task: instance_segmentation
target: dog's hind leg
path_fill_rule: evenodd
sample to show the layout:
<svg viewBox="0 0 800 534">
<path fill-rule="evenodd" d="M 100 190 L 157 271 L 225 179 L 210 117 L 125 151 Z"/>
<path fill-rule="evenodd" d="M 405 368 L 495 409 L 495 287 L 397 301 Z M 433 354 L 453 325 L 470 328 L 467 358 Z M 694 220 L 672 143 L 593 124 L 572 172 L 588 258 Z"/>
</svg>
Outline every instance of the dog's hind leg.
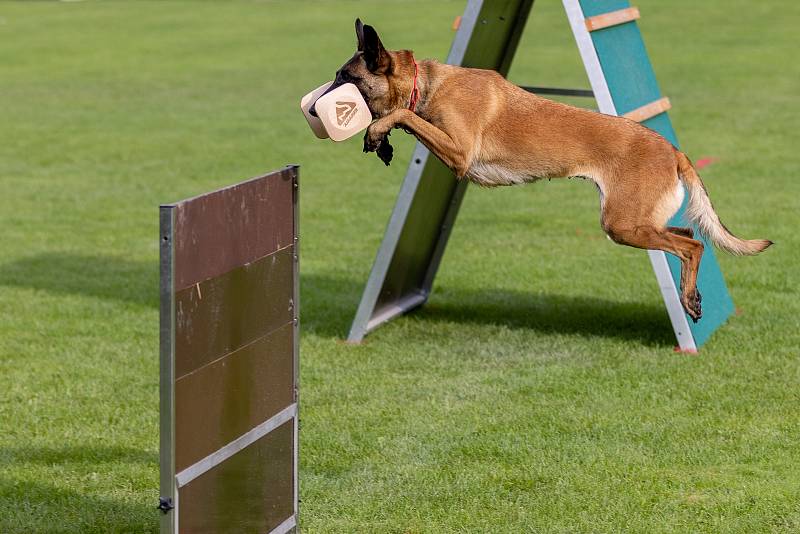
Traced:
<svg viewBox="0 0 800 534">
<path fill-rule="evenodd" d="M 618 243 L 638 248 L 668 252 L 678 257 L 681 263 L 680 289 L 682 307 L 695 322 L 701 318 L 701 298 L 696 286 L 698 271 L 704 248 L 702 242 L 694 239 L 694 231 L 689 228 L 667 226 L 667 221 L 677 212 L 684 200 L 685 191 L 676 174 L 671 169 L 673 163 L 671 158 L 659 158 L 657 154 L 646 161 L 645 167 L 630 169 L 608 176 L 607 180 L 614 187 L 606 187 L 606 197 L 603 205 L 601 219 L 603 228 L 612 240 Z M 642 175 L 650 177 L 643 188 Z"/>
<path fill-rule="evenodd" d="M 666 230 L 674 234 L 692 239 L 694 238 L 694 230 L 689 227 L 677 227 L 669 226 Z M 685 262 L 682 262 L 681 266 L 682 266 L 681 280 L 683 280 L 685 276 L 686 266 Z M 702 299 L 701 295 L 698 289 L 695 289 L 695 294 L 696 298 L 699 303 Z M 696 273 L 695 276 L 696 279 Z"/>
<path fill-rule="evenodd" d="M 668 226 L 666 229 L 670 232 L 679 235 L 690 238 L 694 238 L 694 233 L 693 229 L 689 228 Z"/>
<path fill-rule="evenodd" d="M 686 227 L 677 227 L 669 226 L 665 229 L 669 232 L 674 234 L 692 239 L 694 238 L 694 232 L 692 228 Z M 687 270 L 687 262 L 681 262 L 681 284 L 688 275 Z M 697 301 L 701 301 L 701 295 L 699 290 L 695 289 L 695 293 Z"/>
<path fill-rule="evenodd" d="M 638 226 L 631 225 L 629 221 L 623 222 L 608 221 L 603 219 L 603 228 L 612 240 L 618 243 L 642 249 L 659 250 L 673 254 L 681 260 L 681 302 L 685 310 L 696 323 L 702 315 L 701 304 L 701 298 L 696 286 L 697 275 L 704 247 L 701 242 L 667 229 L 660 229 L 650 224 Z"/>
</svg>

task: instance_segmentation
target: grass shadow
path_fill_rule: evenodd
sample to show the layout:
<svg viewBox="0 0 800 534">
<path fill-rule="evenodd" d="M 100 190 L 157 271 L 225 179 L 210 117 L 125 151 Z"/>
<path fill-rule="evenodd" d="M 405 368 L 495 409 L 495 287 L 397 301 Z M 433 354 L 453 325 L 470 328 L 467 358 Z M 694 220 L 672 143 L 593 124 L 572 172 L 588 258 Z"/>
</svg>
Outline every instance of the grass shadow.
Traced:
<svg viewBox="0 0 800 534">
<path fill-rule="evenodd" d="M 429 303 L 414 313 L 419 319 L 470 324 L 495 324 L 547 333 L 578 334 L 638 341 L 648 345 L 666 345 L 675 344 L 667 315 L 660 303 L 621 302 L 589 296 L 581 297 L 553 294 L 536 294 L 520 291 L 486 288 L 466 290 L 448 290 L 434 292 Z M 154 308 L 158 306 L 158 267 L 156 262 L 132 261 L 113 256 L 70 254 L 41 254 L 0 265 L 0 285 L 32 288 L 58 294 L 67 293 L 123 301 Z M 346 337 L 364 287 L 364 281 L 336 273 L 304 273 L 301 277 L 301 317 L 303 329 L 325 337 L 342 339 Z"/>
<path fill-rule="evenodd" d="M 154 489 L 152 506 L 121 499 L 92 494 L 91 490 L 84 490 L 61 486 L 57 482 L 51 485 L 22 478 L 0 477 L 0 532 L 9 533 L 57 532 L 61 533 L 158 532 L 159 515 L 156 509 L 156 495 Z M 80 473 L 88 471 L 104 472 L 115 469 L 111 464 L 140 464 L 157 469 L 158 456 L 155 452 L 124 446 L 79 445 L 59 447 L 0 447 L 0 472 L 8 471 L 2 467 L 15 465 L 17 472 L 38 472 L 42 469 Z"/>
<path fill-rule="evenodd" d="M 5 534 L 58 533 L 73 533 L 77 534 L 98 533 L 157 533 L 159 519 L 155 504 L 152 506 L 94 495 L 43 483 L 0 477 L 0 531 Z"/>
<path fill-rule="evenodd" d="M 159 296 L 158 262 L 134 261 L 114 256 L 65 253 L 49 253 L 34 255 L 0 265 L 0 285 L 35 289 L 57 294 L 72 294 L 128 302 L 147 307 L 157 307 Z"/>
<path fill-rule="evenodd" d="M 622 302 L 588 296 L 573 296 L 554 294 L 534 294 L 521 291 L 486 288 L 466 290 L 444 288 L 434 291 L 430 301 L 423 307 L 412 313 L 421 320 L 479 325 L 501 325 L 515 329 L 528 329 L 543 333 L 584 335 L 635 341 L 650 346 L 673 346 L 675 341 L 667 314 L 660 302 Z M 303 328 L 326 337 L 345 338 L 356 310 L 364 283 L 346 276 L 326 273 L 308 273 L 301 277 L 301 317 Z"/>
<path fill-rule="evenodd" d="M 565 334 L 619 339 L 625 341 L 634 341 L 650 346 L 674 346 L 675 340 L 666 310 L 659 303 L 623 302 L 596 297 L 553 294 L 536 294 L 520 291 L 487 288 L 478 290 L 450 292 L 445 295 L 433 295 L 430 302 L 415 313 L 419 319 L 467 324 L 497 324 L 513 329 L 526 329 L 548 334 Z"/>
<path fill-rule="evenodd" d="M 354 316 L 364 287 L 365 281 L 341 275 L 325 273 L 301 273 L 300 282 L 301 297 L 300 301 L 301 331 L 307 331 L 324 337 L 342 339 L 346 337 L 349 331 L 350 325 Z"/>
</svg>

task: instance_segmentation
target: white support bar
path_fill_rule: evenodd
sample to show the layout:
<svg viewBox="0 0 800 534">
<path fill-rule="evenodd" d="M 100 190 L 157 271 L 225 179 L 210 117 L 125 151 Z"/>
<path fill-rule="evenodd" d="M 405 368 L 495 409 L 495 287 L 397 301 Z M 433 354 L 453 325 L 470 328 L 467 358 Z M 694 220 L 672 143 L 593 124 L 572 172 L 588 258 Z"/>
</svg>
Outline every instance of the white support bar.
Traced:
<svg viewBox="0 0 800 534">
<path fill-rule="evenodd" d="M 407 296 L 397 301 L 381 312 L 372 317 L 367 324 L 366 332 L 370 332 L 382 324 L 399 315 L 401 315 L 423 304 L 426 300 L 427 296 L 423 294 L 417 294 L 415 293 Z"/>
<path fill-rule="evenodd" d="M 296 522 L 296 516 L 292 515 L 275 528 L 268 534 L 285 534 L 295 527 L 297 523 Z"/>
<path fill-rule="evenodd" d="M 298 412 L 296 403 L 285 408 L 269 419 L 192 465 L 179 472 L 176 476 L 176 481 L 178 488 L 182 488 L 193 480 L 226 460 L 235 454 L 253 443 L 271 431 L 294 418 Z"/>
<path fill-rule="evenodd" d="M 697 348 L 690 329 L 686 315 L 680 302 L 678 290 L 670 272 L 665 253 L 658 250 L 648 250 L 648 254 L 672 325 L 680 350 L 684 352 L 696 352 Z"/>
</svg>

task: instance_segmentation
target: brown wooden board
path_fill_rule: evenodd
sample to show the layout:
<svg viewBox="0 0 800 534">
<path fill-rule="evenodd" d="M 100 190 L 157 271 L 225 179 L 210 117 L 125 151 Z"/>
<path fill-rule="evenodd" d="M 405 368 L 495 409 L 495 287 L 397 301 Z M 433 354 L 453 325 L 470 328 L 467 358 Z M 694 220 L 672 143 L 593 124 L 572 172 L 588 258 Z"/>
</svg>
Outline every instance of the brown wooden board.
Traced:
<svg viewBox="0 0 800 534">
<path fill-rule="evenodd" d="M 291 422 L 284 424 L 229 459 L 208 471 L 182 488 L 180 492 L 179 531 L 187 533 L 212 533 L 216 534 L 265 533 L 271 531 L 293 514 L 292 490 L 293 464 L 293 444 L 294 434 Z"/>
<path fill-rule="evenodd" d="M 298 307 L 297 166 L 290 166 L 276 172 L 177 203 L 161 206 L 161 507 L 164 514 L 160 529 L 165 533 L 208 532 L 290 532 L 297 528 L 297 441 Z"/>
<path fill-rule="evenodd" d="M 175 383 L 176 415 L 176 470 L 179 471 L 195 463 L 274 415 L 294 401 L 293 336 L 293 325 L 290 323 L 252 343 L 188 375 L 178 378 Z"/>
<path fill-rule="evenodd" d="M 294 246 L 291 246 L 218 276 L 176 292 L 175 296 L 176 302 L 176 379 L 186 375 L 246 345 L 293 320 L 294 307 L 292 290 Z"/>
<path fill-rule="evenodd" d="M 287 168 L 269 175 L 269 179 L 257 178 L 173 205 L 175 212 L 175 289 L 179 290 L 229 271 L 234 268 L 253 261 L 292 244 L 293 237 L 293 169 Z"/>
</svg>

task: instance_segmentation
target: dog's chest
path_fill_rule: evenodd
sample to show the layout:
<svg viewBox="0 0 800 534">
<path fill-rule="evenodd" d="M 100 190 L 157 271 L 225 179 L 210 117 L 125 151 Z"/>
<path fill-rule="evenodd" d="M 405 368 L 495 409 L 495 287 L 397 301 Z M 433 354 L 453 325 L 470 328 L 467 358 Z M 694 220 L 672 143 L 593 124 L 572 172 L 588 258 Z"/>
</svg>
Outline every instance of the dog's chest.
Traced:
<svg viewBox="0 0 800 534">
<path fill-rule="evenodd" d="M 532 181 L 532 177 L 526 174 L 512 170 L 500 165 L 481 162 L 475 162 L 469 168 L 465 176 L 470 180 L 480 185 L 485 187 L 504 186 L 520 184 Z"/>
</svg>

